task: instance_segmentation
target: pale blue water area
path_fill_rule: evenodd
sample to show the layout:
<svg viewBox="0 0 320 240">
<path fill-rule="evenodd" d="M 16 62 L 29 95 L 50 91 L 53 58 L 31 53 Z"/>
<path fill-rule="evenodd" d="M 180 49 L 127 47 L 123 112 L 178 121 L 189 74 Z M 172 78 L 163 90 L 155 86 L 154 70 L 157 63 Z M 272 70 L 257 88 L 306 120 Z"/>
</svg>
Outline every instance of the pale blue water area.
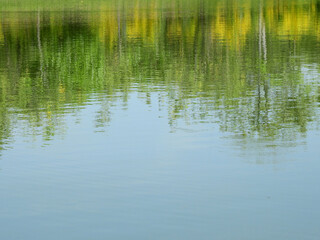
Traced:
<svg viewBox="0 0 320 240">
<path fill-rule="evenodd" d="M 311 132 L 301 143 L 294 147 L 271 147 L 263 148 L 255 141 L 242 145 L 243 141 L 226 137 L 216 126 L 211 124 L 191 125 L 184 124 L 173 131 L 168 125 L 166 118 L 157 106 L 148 106 L 133 93 L 126 108 L 115 108 L 112 117 L 113 121 L 104 132 L 95 132 L 93 117 L 99 109 L 93 101 L 75 116 L 67 116 L 66 123 L 65 136 L 51 141 L 49 145 L 41 147 L 41 141 L 30 142 L 23 138 L 19 137 L 12 148 L 3 153 L 1 164 L 0 184 L 1 200 L 1 239 L 103 239 L 107 238 L 120 239 L 315 239 L 320 235 L 318 203 L 320 199 L 319 182 L 319 162 L 320 150 L 317 143 L 319 132 Z"/>
<path fill-rule="evenodd" d="M 212 240 L 320 240 L 320 58 L 320 6 L 314 1 L 173 1 L 159 1 L 155 0 L 127 2 L 95 1 L 80 4 L 55 2 L 49 7 L 33 1 L 10 3 L 0 0 L 0 240 L 50 240 L 65 239 L 84 240 L 125 239 Z"/>
</svg>

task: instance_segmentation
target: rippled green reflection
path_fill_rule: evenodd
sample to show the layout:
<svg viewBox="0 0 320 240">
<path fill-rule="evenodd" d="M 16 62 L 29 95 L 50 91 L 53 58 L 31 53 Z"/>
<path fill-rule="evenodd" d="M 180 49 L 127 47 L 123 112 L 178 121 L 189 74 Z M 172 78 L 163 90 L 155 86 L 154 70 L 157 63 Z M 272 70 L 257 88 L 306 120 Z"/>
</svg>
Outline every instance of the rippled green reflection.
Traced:
<svg viewBox="0 0 320 240">
<path fill-rule="evenodd" d="M 110 106 L 126 104 L 131 92 L 139 92 L 147 104 L 162 105 L 167 114 L 167 120 L 174 130 L 181 120 L 191 124 L 219 123 L 221 130 L 247 137 L 253 136 L 275 140 L 295 140 L 298 136 L 307 134 L 308 130 L 318 124 L 320 96 L 319 73 L 320 10 L 318 1 L 142 1 L 119 2 L 107 1 L 91 1 L 90 5 L 81 1 L 53 2 L 51 6 L 34 1 L 1 1 L 0 39 L 0 146 L 4 147 L 13 138 L 14 132 L 19 131 L 31 137 L 39 135 L 48 140 L 65 129 L 65 118 L 92 101 L 102 106 L 95 118 L 97 128 L 103 127 L 110 121 L 112 113 Z M 153 91 L 158 93 L 158 102 L 151 102 L 150 95 Z"/>
</svg>

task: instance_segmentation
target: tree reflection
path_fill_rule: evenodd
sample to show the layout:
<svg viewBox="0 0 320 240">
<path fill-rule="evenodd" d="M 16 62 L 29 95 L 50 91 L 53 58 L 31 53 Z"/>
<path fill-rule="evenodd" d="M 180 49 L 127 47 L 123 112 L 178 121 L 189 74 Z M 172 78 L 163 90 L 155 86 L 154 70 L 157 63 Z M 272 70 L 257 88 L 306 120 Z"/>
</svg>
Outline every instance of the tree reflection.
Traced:
<svg viewBox="0 0 320 240">
<path fill-rule="evenodd" d="M 178 1 L 140 1 L 112 3 L 96 1 L 92 7 L 100 11 L 50 11 L 24 12 L 6 11 L 1 13 L 0 38 L 1 63 L 0 80 L 1 101 L 0 116 L 0 143 L 1 147 L 11 137 L 13 129 L 17 128 L 22 120 L 27 125 L 25 129 L 48 140 L 64 127 L 64 117 L 86 104 L 92 93 L 104 92 L 99 98 L 101 109 L 96 116 L 96 127 L 101 128 L 111 120 L 111 104 L 120 97 L 125 104 L 131 91 L 144 93 L 146 104 L 150 104 L 150 92 L 160 92 L 158 101 L 168 112 L 168 122 L 174 128 L 180 118 L 194 123 L 219 121 L 221 130 L 248 136 L 259 136 L 270 139 L 295 139 L 297 135 L 307 132 L 309 122 L 315 119 L 320 97 L 318 83 L 308 83 L 302 70 L 308 64 L 315 64 L 318 69 L 319 60 L 314 52 L 318 51 L 320 33 L 318 4 L 314 1 L 243 1 L 188 1 L 185 5 Z M 76 5 L 79 10 L 84 7 Z"/>
</svg>

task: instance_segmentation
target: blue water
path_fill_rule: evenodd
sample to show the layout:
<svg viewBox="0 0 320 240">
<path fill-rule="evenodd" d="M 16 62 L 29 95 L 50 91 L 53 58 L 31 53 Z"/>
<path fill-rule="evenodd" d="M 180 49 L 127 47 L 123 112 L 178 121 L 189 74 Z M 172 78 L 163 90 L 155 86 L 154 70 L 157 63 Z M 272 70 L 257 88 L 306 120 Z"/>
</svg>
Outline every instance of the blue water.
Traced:
<svg viewBox="0 0 320 240">
<path fill-rule="evenodd" d="M 119 239 L 226 240 L 320 240 L 320 146 L 320 90 L 318 22 L 318 6 L 312 1 L 277 2 L 263 2 L 259 5 L 252 3 L 200 2 L 188 1 L 188 5 L 179 5 L 178 1 L 166 2 L 150 1 L 154 4 L 133 7 L 124 1 L 123 7 L 106 2 L 94 10 L 87 8 L 63 9 L 33 9 L 34 5 L 26 3 L 21 11 L 14 4 L 10 7 L 1 4 L 0 53 L 0 240 L 70 239 L 81 240 Z"/>
</svg>

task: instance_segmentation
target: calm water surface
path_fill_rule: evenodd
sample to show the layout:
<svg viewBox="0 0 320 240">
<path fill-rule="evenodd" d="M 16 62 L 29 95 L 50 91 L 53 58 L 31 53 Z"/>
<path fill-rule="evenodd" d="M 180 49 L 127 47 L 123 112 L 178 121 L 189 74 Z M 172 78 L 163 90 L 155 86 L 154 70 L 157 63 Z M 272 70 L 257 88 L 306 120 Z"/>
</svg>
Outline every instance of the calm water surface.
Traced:
<svg viewBox="0 0 320 240">
<path fill-rule="evenodd" d="M 0 1 L 0 240 L 67 239 L 87 240 L 114 239 L 143 239 L 294 240 L 319 240 L 320 234 L 320 3 L 314 0 L 270 1 L 197 0 L 173 1 L 160 0 L 122 1 L 53 1 L 49 4 L 38 1 Z"/>
</svg>

